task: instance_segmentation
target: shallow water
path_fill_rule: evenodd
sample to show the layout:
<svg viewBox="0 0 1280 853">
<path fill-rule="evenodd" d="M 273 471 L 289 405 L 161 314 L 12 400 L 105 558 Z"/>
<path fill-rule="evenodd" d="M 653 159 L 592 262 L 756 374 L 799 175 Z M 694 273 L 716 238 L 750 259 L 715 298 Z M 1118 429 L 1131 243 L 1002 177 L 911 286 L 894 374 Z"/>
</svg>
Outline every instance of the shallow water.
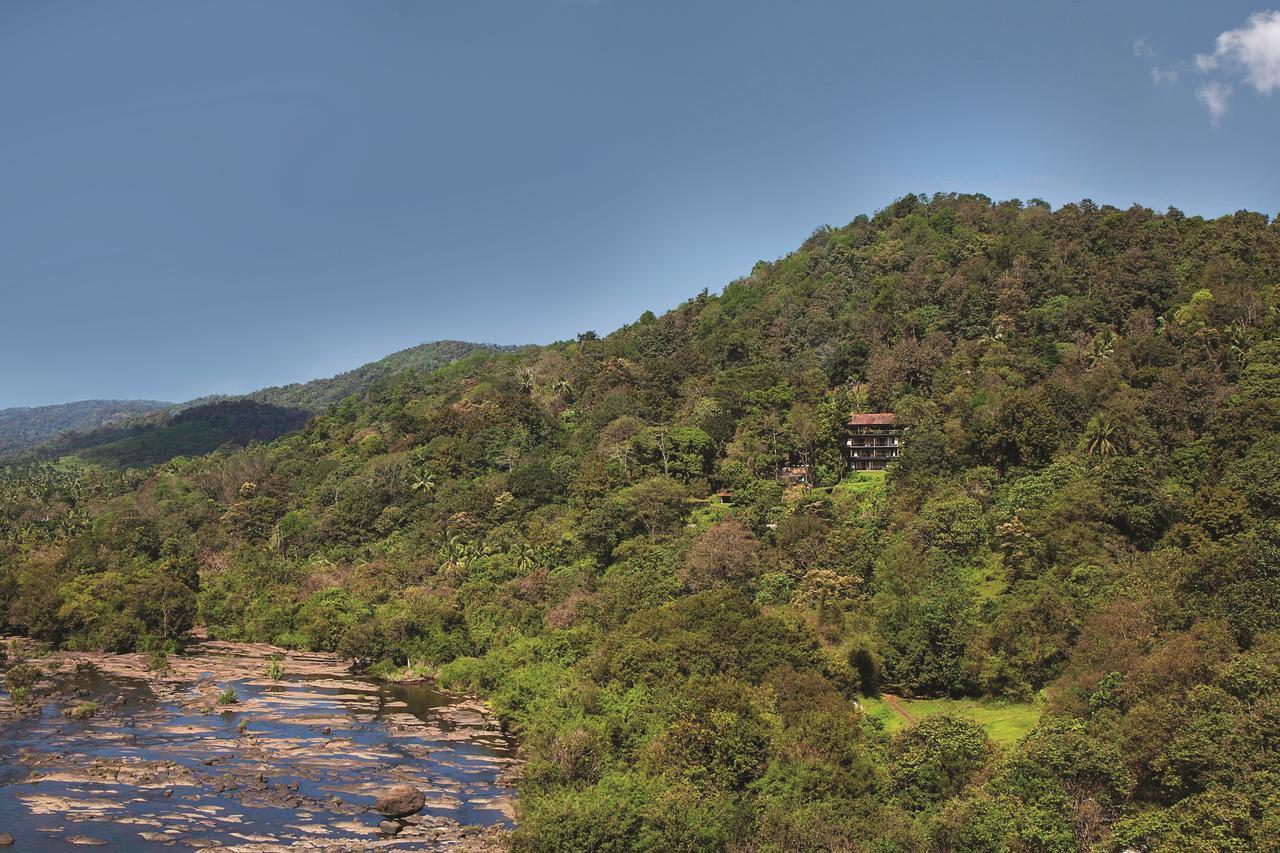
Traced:
<svg viewBox="0 0 1280 853">
<path fill-rule="evenodd" d="M 163 681 L 89 669 L 55 674 L 42 692 L 59 698 L 45 705 L 38 716 L 0 722 L 0 831 L 14 834 L 18 849 L 76 849 L 90 839 L 122 849 L 168 846 L 256 850 L 389 847 L 394 849 L 481 848 L 488 843 L 479 828 L 511 825 L 512 790 L 502 777 L 514 762 L 514 748 L 475 703 L 442 694 L 425 685 L 381 686 L 328 672 L 287 675 L 277 683 L 260 676 Z M 410 783 L 427 793 L 427 807 L 395 838 L 377 832 L 380 816 L 368 810 L 379 790 L 398 783 Z M 78 722 L 61 716 L 64 708 L 89 699 L 101 706 L 93 718 Z M 240 700 L 224 710 L 196 700 L 228 685 Z M 210 675 L 228 674 L 222 658 L 210 657 Z M 251 658 L 240 670 L 255 668 L 260 658 Z"/>
</svg>

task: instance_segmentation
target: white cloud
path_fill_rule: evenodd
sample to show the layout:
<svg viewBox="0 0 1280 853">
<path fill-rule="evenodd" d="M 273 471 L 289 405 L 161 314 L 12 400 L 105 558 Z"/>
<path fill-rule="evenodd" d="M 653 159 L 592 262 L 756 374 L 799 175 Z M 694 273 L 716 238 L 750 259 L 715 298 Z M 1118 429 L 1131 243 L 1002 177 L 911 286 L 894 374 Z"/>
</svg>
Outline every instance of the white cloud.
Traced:
<svg viewBox="0 0 1280 853">
<path fill-rule="evenodd" d="M 1212 70 L 1218 67 L 1219 61 L 1215 55 L 1205 54 L 1197 54 L 1194 60 L 1196 67 L 1203 72 Z"/>
<path fill-rule="evenodd" d="M 1251 15 L 1245 27 L 1224 32 L 1217 37 L 1213 54 L 1198 54 L 1195 59 L 1196 65 L 1202 72 L 1225 68 L 1237 68 L 1243 70 L 1245 78 L 1259 93 L 1266 94 L 1280 87 L 1280 11 L 1264 11 Z M 1208 103 L 1201 89 L 1201 99 Z"/>
<path fill-rule="evenodd" d="M 1198 99 L 1208 108 L 1212 122 L 1217 125 L 1228 111 L 1231 88 L 1225 84 L 1216 81 L 1205 84 L 1198 88 L 1196 94 Z"/>
<path fill-rule="evenodd" d="M 1179 66 L 1186 63 L 1178 63 L 1165 69 L 1153 64 L 1158 52 L 1152 44 L 1148 36 L 1143 35 L 1136 38 L 1132 46 L 1134 56 L 1144 60 L 1151 60 L 1149 71 L 1152 80 L 1157 84 L 1167 84 L 1176 82 L 1180 76 Z"/>
</svg>

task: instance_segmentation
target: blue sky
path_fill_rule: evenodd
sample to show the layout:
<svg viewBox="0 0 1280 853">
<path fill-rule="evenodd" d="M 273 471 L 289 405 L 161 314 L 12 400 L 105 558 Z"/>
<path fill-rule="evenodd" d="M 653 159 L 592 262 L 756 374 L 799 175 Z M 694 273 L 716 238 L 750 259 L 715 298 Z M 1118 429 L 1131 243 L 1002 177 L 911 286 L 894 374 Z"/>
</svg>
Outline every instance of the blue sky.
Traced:
<svg viewBox="0 0 1280 853">
<path fill-rule="evenodd" d="M 92 397 L 188 398 L 328 375 L 422 341 L 451 338 L 508 343 L 545 342 L 613 328 L 747 273 L 755 260 L 789 252 L 821 223 L 840 224 L 908 192 L 958 191 L 1063 202 L 1084 198 L 1212 215 L 1244 209 L 1280 211 L 1280 16 L 1264 3 L 897 3 L 618 0 L 157 2 L 5 0 L 0 15 L 0 406 L 41 404 Z"/>
</svg>

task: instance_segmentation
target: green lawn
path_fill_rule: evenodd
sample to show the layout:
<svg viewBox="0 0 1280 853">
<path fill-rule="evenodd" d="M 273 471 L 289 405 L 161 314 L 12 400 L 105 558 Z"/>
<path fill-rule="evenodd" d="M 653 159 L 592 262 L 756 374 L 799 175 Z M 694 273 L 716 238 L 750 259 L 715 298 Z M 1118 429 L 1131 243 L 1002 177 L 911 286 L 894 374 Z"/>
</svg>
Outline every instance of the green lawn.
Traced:
<svg viewBox="0 0 1280 853">
<path fill-rule="evenodd" d="M 873 495 L 883 492 L 886 485 L 884 471 L 864 471 L 862 472 L 851 472 L 838 484 L 830 488 L 831 493 L 843 492 L 857 495 Z"/>
<path fill-rule="evenodd" d="M 717 497 L 706 500 L 691 499 L 689 503 L 691 508 L 688 526 L 699 530 L 703 530 L 727 516 L 732 508 L 732 504 L 721 502 Z"/>
<path fill-rule="evenodd" d="M 971 565 L 964 570 L 974 587 L 980 602 L 994 599 L 1007 589 L 1006 570 L 999 555 L 995 554 L 988 554 L 984 562 Z"/>
<path fill-rule="evenodd" d="M 1039 719 L 1042 709 L 1040 703 L 1018 703 L 987 700 L 961 699 L 900 699 L 899 704 L 917 720 L 933 714 L 950 712 L 971 718 L 983 726 L 992 740 L 1002 745 L 1010 745 L 1031 730 Z M 881 721 L 890 733 L 909 723 L 881 698 L 864 698 L 859 701 L 870 715 Z"/>
</svg>

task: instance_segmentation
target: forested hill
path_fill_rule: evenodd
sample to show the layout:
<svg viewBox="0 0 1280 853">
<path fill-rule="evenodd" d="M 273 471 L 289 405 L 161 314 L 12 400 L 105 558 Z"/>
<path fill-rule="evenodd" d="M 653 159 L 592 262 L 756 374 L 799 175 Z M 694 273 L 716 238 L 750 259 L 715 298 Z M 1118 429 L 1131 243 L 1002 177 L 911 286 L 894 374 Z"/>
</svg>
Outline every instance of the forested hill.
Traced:
<svg viewBox="0 0 1280 853">
<path fill-rule="evenodd" d="M 53 459 L 71 455 L 92 463 L 115 467 L 146 466 L 165 462 L 177 456 L 202 455 L 226 445 L 243 446 L 252 441 L 268 441 L 301 427 L 310 415 L 318 414 L 349 395 L 361 395 L 377 382 L 404 371 L 428 372 L 479 351 L 509 351 L 517 348 L 441 340 L 403 350 L 334 377 L 263 389 L 240 396 L 213 395 L 180 405 L 139 412 L 133 417 L 121 417 L 87 428 L 46 435 L 42 442 L 31 442 L 24 447 L 40 458 Z"/>
<path fill-rule="evenodd" d="M 173 403 L 143 400 L 85 400 L 70 403 L 33 407 L 20 407 L 0 409 L 0 457 L 21 451 L 46 441 L 66 431 L 88 431 L 114 423 L 172 407 Z"/>
<path fill-rule="evenodd" d="M 303 426 L 311 415 L 302 409 L 275 406 L 244 399 L 228 399 L 192 407 L 159 412 L 85 433 L 66 433 L 34 449 L 33 454 L 45 459 L 75 457 L 84 462 L 115 468 L 146 467 L 169 461 L 175 457 L 204 455 L 224 446 L 241 447 L 255 441 L 269 441 Z"/>
<path fill-rule="evenodd" d="M 822 228 L 787 258 L 758 264 L 747 277 L 608 335 L 471 358 L 433 373 L 391 377 L 272 444 L 121 474 L 32 466 L 7 471 L 0 524 L 0 594 L 9 630 L 76 647 L 166 647 L 196 622 L 216 637 L 269 641 L 372 661 L 372 676 L 434 673 L 445 687 L 482 693 L 521 738 L 526 757 L 515 850 L 1111 850 L 1264 849 L 1280 832 L 1280 223 L 1250 212 L 1209 220 L 1179 213 L 949 196 L 909 197 L 840 228 Z M 902 459 L 884 474 L 849 472 L 840 450 L 850 411 L 894 411 L 906 428 Z M 815 488 L 781 483 L 783 465 L 809 464 Z"/>
<path fill-rule="evenodd" d="M 269 405 L 302 410 L 316 414 L 352 394 L 361 395 L 376 382 L 404 371 L 428 372 L 478 351 L 515 351 L 518 347 L 471 343 L 459 341 L 435 341 L 408 348 L 332 377 L 266 388 L 234 397 L 216 395 L 200 398 L 184 404 L 181 408 L 190 408 L 227 399 L 243 399 Z"/>
</svg>

